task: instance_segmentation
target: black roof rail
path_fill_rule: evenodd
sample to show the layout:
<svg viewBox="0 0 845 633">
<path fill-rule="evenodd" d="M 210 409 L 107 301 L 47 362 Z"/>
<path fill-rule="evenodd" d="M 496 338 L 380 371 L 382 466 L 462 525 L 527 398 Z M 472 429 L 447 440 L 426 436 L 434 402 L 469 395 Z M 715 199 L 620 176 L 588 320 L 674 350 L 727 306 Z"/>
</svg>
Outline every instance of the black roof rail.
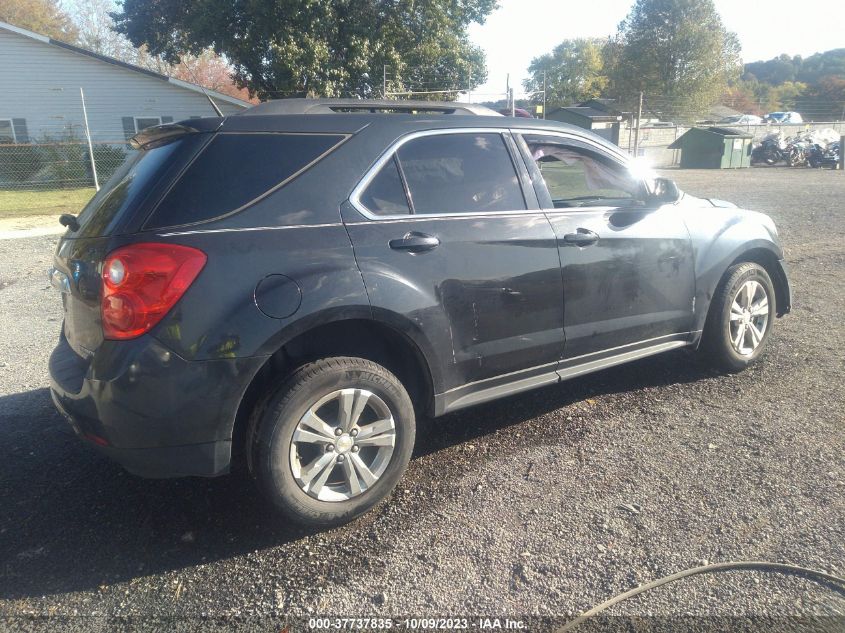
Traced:
<svg viewBox="0 0 845 633">
<path fill-rule="evenodd" d="M 326 99 L 294 98 L 267 101 L 239 113 L 235 116 L 264 115 L 290 115 L 313 114 L 356 113 L 443 114 L 486 116 L 502 116 L 490 108 L 480 105 L 451 102 L 342 99 Z"/>
</svg>

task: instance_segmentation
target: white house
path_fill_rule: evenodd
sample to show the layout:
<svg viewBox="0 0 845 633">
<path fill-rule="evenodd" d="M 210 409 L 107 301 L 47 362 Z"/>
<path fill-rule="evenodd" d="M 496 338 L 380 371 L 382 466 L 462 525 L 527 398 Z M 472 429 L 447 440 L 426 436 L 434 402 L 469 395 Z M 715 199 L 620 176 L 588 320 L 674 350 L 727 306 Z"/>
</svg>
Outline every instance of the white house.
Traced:
<svg viewBox="0 0 845 633">
<path fill-rule="evenodd" d="M 92 141 L 102 143 L 122 143 L 139 130 L 152 125 L 196 117 L 215 115 L 209 101 L 199 86 L 155 73 L 0 21 L 0 143 L 18 144 L 56 141 L 67 137 L 84 138 L 83 112 L 79 88 L 83 89 Z M 232 114 L 250 107 L 250 103 L 213 91 L 207 91 L 224 114 Z"/>
</svg>

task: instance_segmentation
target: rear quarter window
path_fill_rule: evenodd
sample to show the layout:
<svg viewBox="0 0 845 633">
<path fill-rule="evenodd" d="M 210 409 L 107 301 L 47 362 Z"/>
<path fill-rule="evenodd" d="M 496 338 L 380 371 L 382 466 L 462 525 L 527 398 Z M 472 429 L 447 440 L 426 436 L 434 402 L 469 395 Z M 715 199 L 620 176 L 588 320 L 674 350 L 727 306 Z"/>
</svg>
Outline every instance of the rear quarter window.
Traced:
<svg viewBox="0 0 845 633">
<path fill-rule="evenodd" d="M 347 137 L 333 134 L 236 133 L 220 133 L 205 147 L 163 199 L 147 222 L 146 228 L 159 228 L 191 224 L 211 220 L 237 211 L 261 197 L 287 183 L 342 142 Z"/>
<path fill-rule="evenodd" d="M 148 198 L 159 194 L 158 188 L 167 183 L 187 164 L 206 140 L 208 135 L 192 134 L 154 148 L 132 152 L 109 180 L 89 202 L 77 218 L 81 229 L 73 233 L 73 238 L 94 237 L 112 234 L 119 225 L 135 215 L 136 211 L 142 209 Z"/>
</svg>

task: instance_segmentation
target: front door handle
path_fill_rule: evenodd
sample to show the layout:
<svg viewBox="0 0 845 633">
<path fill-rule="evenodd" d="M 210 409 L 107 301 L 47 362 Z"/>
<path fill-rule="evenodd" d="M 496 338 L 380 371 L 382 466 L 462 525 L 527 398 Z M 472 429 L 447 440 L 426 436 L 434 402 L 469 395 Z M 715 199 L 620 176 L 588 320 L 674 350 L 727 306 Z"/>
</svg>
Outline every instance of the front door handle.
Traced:
<svg viewBox="0 0 845 633">
<path fill-rule="evenodd" d="M 599 235 L 596 233 L 587 229 L 579 228 L 576 233 L 564 234 L 564 242 L 567 245 L 582 246 L 588 246 L 596 243 L 599 239 Z"/>
<path fill-rule="evenodd" d="M 437 237 L 422 233 L 416 232 L 409 232 L 401 238 L 392 240 L 389 243 L 390 248 L 394 250 L 402 250 L 414 253 L 418 253 L 431 250 L 435 248 L 441 243 Z"/>
</svg>

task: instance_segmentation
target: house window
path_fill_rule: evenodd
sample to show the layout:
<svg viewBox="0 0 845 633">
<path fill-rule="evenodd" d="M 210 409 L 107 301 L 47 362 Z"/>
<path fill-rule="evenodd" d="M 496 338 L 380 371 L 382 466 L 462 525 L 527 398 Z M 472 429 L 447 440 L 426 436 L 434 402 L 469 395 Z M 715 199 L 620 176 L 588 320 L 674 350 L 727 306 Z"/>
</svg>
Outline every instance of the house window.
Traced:
<svg viewBox="0 0 845 633">
<path fill-rule="evenodd" d="M 162 122 L 161 117 L 134 117 L 135 127 L 135 131 L 136 133 L 153 126 L 160 125 Z"/>
<path fill-rule="evenodd" d="M 13 123 L 11 119 L 0 119 L 0 144 L 12 144 L 16 143 L 16 140 Z"/>
</svg>

